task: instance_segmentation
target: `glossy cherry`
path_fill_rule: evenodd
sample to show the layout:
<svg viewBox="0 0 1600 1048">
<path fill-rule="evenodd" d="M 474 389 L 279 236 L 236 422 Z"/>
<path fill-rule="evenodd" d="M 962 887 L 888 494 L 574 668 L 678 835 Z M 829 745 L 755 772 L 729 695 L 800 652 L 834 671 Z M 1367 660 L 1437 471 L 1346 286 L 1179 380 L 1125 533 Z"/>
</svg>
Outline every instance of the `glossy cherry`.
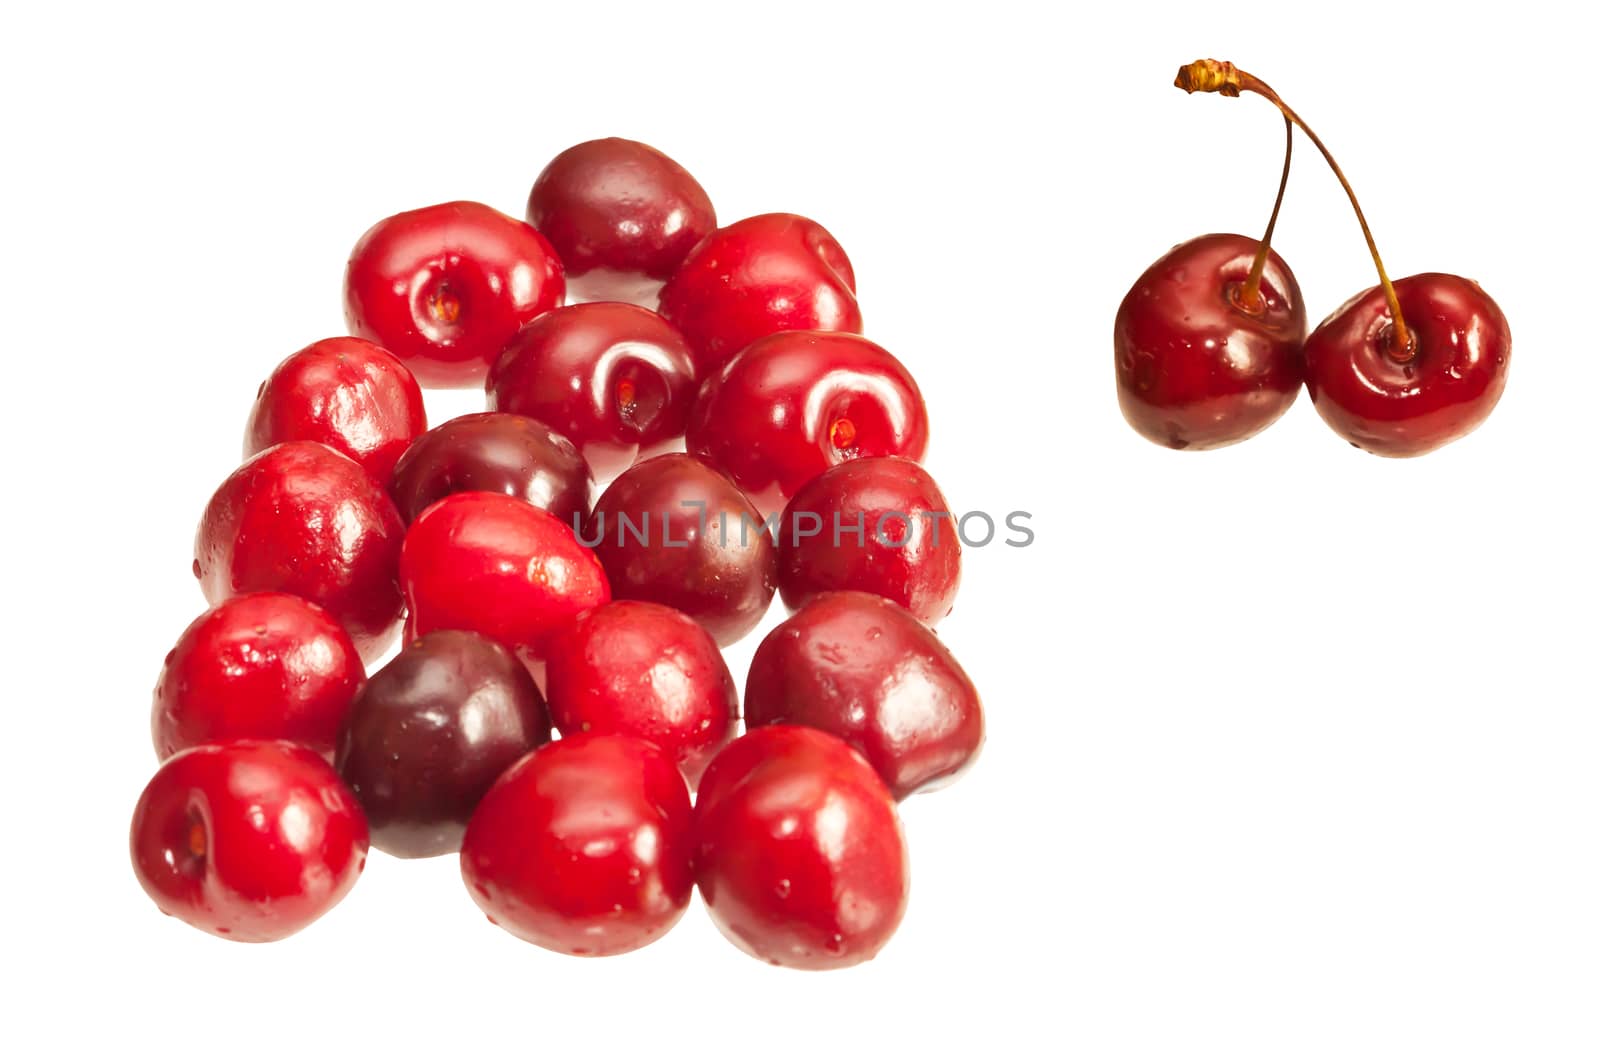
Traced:
<svg viewBox="0 0 1600 1048">
<path fill-rule="evenodd" d="M 687 786 L 671 761 L 647 742 L 619 735 L 578 734 L 532 752 L 510 768 L 483 798 L 468 827 L 461 853 L 461 874 L 473 899 L 494 923 L 529 943 L 576 956 L 605 956 L 627 952 L 649 944 L 668 932 L 685 911 L 692 891 L 691 836 L 693 817 Z"/>
<path fill-rule="evenodd" d="M 413 639 L 439 629 L 474 630 L 503 644 L 531 666 L 542 664 L 549 639 L 579 613 L 611 599 L 606 577 L 595 554 L 581 545 L 571 528 L 546 511 L 514 497 L 494 492 L 461 492 L 446 497 L 423 512 L 407 532 L 400 561 L 400 576 L 409 613 L 408 633 Z"/>
<path fill-rule="evenodd" d="M 479 385 L 505 342 L 531 319 L 563 303 L 565 292 L 561 263 L 551 245 L 533 226 L 479 203 L 458 201 L 401 213 L 382 220 L 365 233 L 352 252 L 346 270 L 344 296 L 347 325 L 352 334 L 375 341 L 400 358 L 426 387 L 469 387 Z"/>
<path fill-rule="evenodd" d="M 608 481 L 640 458 L 659 453 L 683 436 L 697 389 L 691 351 L 681 335 L 656 313 L 624 302 L 593 302 L 558 309 L 539 317 L 515 336 L 494 364 L 487 381 L 489 407 L 536 418 L 573 440 L 599 480 Z"/>
<path fill-rule="evenodd" d="M 368 843 L 367 827 L 360 806 L 329 765 L 309 749 L 289 742 L 250 740 L 195 747 L 184 751 L 162 765 L 145 789 L 135 808 L 130 833 L 130 854 L 139 883 L 162 911 L 211 934 L 241 942 L 273 942 L 304 928 L 340 901 L 354 884 L 364 866 Z"/>
<path fill-rule="evenodd" d="M 163 760 L 194 745 L 246 738 L 286 740 L 301 743 L 331 760 L 342 721 L 366 677 L 361 657 L 344 629 L 327 612 L 301 598 L 283 593 L 259 592 L 234 597 L 201 614 L 187 627 L 167 656 L 155 688 L 152 715 L 152 735 L 157 756 Z"/>
<path fill-rule="evenodd" d="M 247 456 L 286 441 L 309 440 L 322 443 L 361 464 L 379 484 L 387 484 L 395 463 L 411 442 L 427 428 L 421 391 L 413 375 L 398 358 L 377 345 L 362 338 L 342 337 L 318 340 L 282 361 L 259 389 L 247 428 L 244 450 Z"/>
<path fill-rule="evenodd" d="M 488 491 L 513 496 L 547 511 L 576 530 L 588 515 L 593 477 L 573 442 L 537 420 L 497 411 L 458 416 L 420 436 L 397 464 L 389 490 L 400 513 L 409 523 L 429 506 L 448 495 L 464 491 Z"/>
<path fill-rule="evenodd" d="M 896 601 L 930 626 L 944 618 L 952 608 L 960 580 L 961 546 L 955 519 L 933 478 L 915 462 L 891 456 L 845 461 L 812 479 L 786 506 L 777 531 L 779 586 L 784 602 L 792 609 L 816 594 L 841 590 L 865 591 Z"/>
<path fill-rule="evenodd" d="M 480 634 L 442 629 L 417 639 L 371 677 L 356 699 L 340 737 L 336 767 L 366 812 L 374 846 L 399 857 L 426 857 L 457 851 L 472 811 L 501 773 L 526 753 L 550 740 L 550 726 L 538 688 L 521 662 L 500 645 Z"/>
<path fill-rule="evenodd" d="M 908 888 L 907 853 L 893 797 L 863 756 L 835 736 L 798 724 L 756 728 L 728 745 L 709 766 L 701 782 L 695 809 L 695 867 L 698 886 L 713 920 L 725 936 L 750 955 L 776 965 L 804 969 L 844 968 L 872 958 L 890 938 L 903 916 Z"/>
<path fill-rule="evenodd" d="M 597 501 L 583 538 L 603 563 L 614 597 L 668 605 L 690 615 L 724 647 L 743 637 L 759 623 L 770 604 L 775 590 L 776 557 L 772 537 L 761 514 L 730 479 L 704 461 L 678 452 L 642 461 L 614 481 Z"/>
<path fill-rule="evenodd" d="M 661 292 L 659 311 L 685 335 L 696 352 L 696 369 L 702 380 L 716 373 L 726 362 L 756 340 L 779 331 L 836 331 L 860 333 L 863 321 L 856 301 L 854 271 L 842 247 L 822 225 L 801 216 L 780 213 L 759 215 L 733 223 L 704 239 L 689 255 Z"/>
<path fill-rule="evenodd" d="M 207 505 L 197 531 L 193 569 L 208 600 L 214 605 L 244 592 L 275 591 L 295 594 L 320 606 L 340 621 L 365 659 L 375 658 L 389 646 L 398 630 L 403 605 L 396 575 L 404 525 L 387 495 L 357 463 L 319 443 L 296 441 L 277 445 L 250 458 L 223 482 Z"/>
<path fill-rule="evenodd" d="M 863 753 L 897 798 L 947 784 L 973 761 L 984 740 L 984 717 L 978 693 L 970 678 L 935 634 L 897 604 L 867 593 L 841 592 L 816 596 L 763 640 L 751 662 L 745 695 L 745 719 L 750 728 L 779 723 L 803 724 L 838 736 Z"/>
<path fill-rule="evenodd" d="M 680 767 L 691 787 L 697 784 L 706 764 L 735 733 L 738 715 L 737 688 L 712 636 L 693 619 L 665 605 L 619 600 L 581 614 L 553 640 L 547 665 L 547 695 L 551 718 L 563 737 L 586 732 L 629 735 L 652 743 Z"/>
<path fill-rule="evenodd" d="M 526 219 L 546 236 L 565 264 L 569 289 L 575 297 L 653 304 L 662 285 L 696 244 L 716 228 L 715 212 L 705 190 L 684 168 L 656 149 L 639 142 L 614 137 L 580 143 L 560 153 L 542 170 L 530 191 Z"/>
</svg>

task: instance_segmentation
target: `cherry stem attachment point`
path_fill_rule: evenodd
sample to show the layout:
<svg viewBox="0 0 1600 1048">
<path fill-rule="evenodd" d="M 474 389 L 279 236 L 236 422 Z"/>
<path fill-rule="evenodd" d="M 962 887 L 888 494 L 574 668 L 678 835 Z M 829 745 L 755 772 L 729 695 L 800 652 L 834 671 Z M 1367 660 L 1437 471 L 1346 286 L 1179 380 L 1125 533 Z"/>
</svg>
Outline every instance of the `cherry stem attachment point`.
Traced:
<svg viewBox="0 0 1600 1048">
<path fill-rule="evenodd" d="M 1284 160 L 1279 184 L 1274 204 L 1267 226 L 1253 260 L 1249 274 L 1238 295 L 1240 304 L 1248 311 L 1259 312 L 1264 306 L 1260 288 L 1266 263 L 1271 251 L 1271 242 L 1284 198 L 1291 167 L 1293 142 L 1293 123 L 1286 117 L 1284 118 L 1286 137 Z"/>
</svg>

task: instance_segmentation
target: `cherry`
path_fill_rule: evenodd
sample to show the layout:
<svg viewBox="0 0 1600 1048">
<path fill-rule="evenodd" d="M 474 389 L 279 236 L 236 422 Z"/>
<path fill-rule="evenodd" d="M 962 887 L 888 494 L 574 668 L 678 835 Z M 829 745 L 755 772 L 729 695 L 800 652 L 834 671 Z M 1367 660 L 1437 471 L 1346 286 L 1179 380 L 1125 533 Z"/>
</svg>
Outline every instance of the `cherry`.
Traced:
<svg viewBox="0 0 1600 1048">
<path fill-rule="evenodd" d="M 527 220 L 550 240 L 565 265 L 570 291 L 584 298 L 627 301 L 652 306 L 663 282 L 672 275 L 691 249 L 716 228 L 715 212 L 705 190 L 685 169 L 654 147 L 618 137 L 582 142 L 558 154 L 537 176 L 527 202 Z"/>
<path fill-rule="evenodd" d="M 565 286 L 560 262 L 551 246 L 535 228 L 480 203 L 458 201 L 401 213 L 382 220 L 366 232 L 354 248 L 346 270 L 344 297 L 347 323 L 351 334 L 376 341 L 405 362 L 425 387 L 468 387 L 480 384 L 505 342 L 531 319 L 563 303 Z"/>
<path fill-rule="evenodd" d="M 324 444 L 361 464 L 379 484 L 387 484 L 395 463 L 411 442 L 427 428 L 421 391 L 410 371 L 392 354 L 372 342 L 351 336 L 318 340 L 285 359 L 260 388 L 248 424 L 244 448 L 246 456 L 290 440 L 313 440 Z"/>
<path fill-rule="evenodd" d="M 471 629 L 503 644 L 531 666 L 542 665 L 549 639 L 577 614 L 611 599 L 606 577 L 594 553 L 580 545 L 574 532 L 550 513 L 514 497 L 494 492 L 459 492 L 438 501 L 418 516 L 406 535 L 400 561 L 400 577 L 409 614 L 407 632 L 412 639 L 440 629 Z"/>
<path fill-rule="evenodd" d="M 680 452 L 642 461 L 617 478 L 597 501 L 584 537 L 603 563 L 614 597 L 663 604 L 688 614 L 711 634 L 721 646 L 730 645 L 750 632 L 765 614 L 775 591 L 776 558 L 771 535 L 760 513 L 731 480 L 704 461 Z"/>
<path fill-rule="evenodd" d="M 367 826 L 357 801 L 329 766 L 310 749 L 283 741 L 243 740 L 186 749 L 161 766 L 142 793 L 134 812 L 130 834 L 131 859 L 141 886 L 162 911 L 204 931 L 243 943 L 279 940 L 309 925 L 347 895 L 364 866 L 368 843 Z"/>
<path fill-rule="evenodd" d="M 894 455 L 920 461 L 928 442 L 928 419 L 920 391 L 908 371 L 882 347 L 855 334 L 786 332 L 768 336 L 750 347 L 704 385 L 688 427 L 687 447 L 725 471 L 764 513 L 775 513 L 808 482 L 837 463 L 863 457 Z"/>
<path fill-rule="evenodd" d="M 588 514 L 592 477 L 582 456 L 568 439 L 541 422 L 518 415 L 490 412 L 455 417 L 419 437 L 399 460 L 389 489 L 404 520 L 413 521 L 424 509 L 448 495 L 462 491 L 491 491 L 513 496 L 546 510 L 576 530 Z"/>
<path fill-rule="evenodd" d="M 731 358 L 759 338 L 784 330 L 861 332 L 861 314 L 856 301 L 854 271 L 842 247 L 822 225 L 797 215 L 778 213 L 750 217 L 713 232 L 691 252 L 660 293 L 660 312 L 686 336 L 695 350 L 697 373 L 704 379 L 716 373 Z"/>
<path fill-rule="evenodd" d="M 904 914 L 908 885 L 907 854 L 893 796 L 859 752 L 834 736 L 800 725 L 781 725 L 756 728 L 728 745 L 709 766 L 701 782 L 693 820 L 697 885 L 715 923 L 727 938 L 752 956 L 776 965 L 812 970 L 846 967 L 872 958 L 890 938 Z"/>
<path fill-rule="evenodd" d="M 206 507 L 196 534 L 194 571 L 209 602 L 215 605 L 241 593 L 279 590 L 317 603 L 341 623 L 365 659 L 375 658 L 387 648 L 399 627 L 403 606 L 396 576 L 404 525 L 387 495 L 356 462 L 316 442 L 295 441 L 274 446 L 248 459 L 221 484 Z"/>
<path fill-rule="evenodd" d="M 845 461 L 809 481 L 786 506 L 777 531 L 779 589 L 786 605 L 793 609 L 815 594 L 841 590 L 864 591 L 894 600 L 931 626 L 945 617 L 953 607 L 960 576 L 961 547 L 955 519 L 932 477 L 915 462 L 890 456 Z"/>
<path fill-rule="evenodd" d="M 550 726 L 538 688 L 523 665 L 502 646 L 474 632 L 442 630 L 429 633 L 406 647 L 367 682 L 354 703 L 339 740 L 337 768 L 365 810 L 375 847 L 399 857 L 427 857 L 457 851 L 474 808 L 502 772 L 526 753 L 550 740 Z"/>
<path fill-rule="evenodd" d="M 152 735 L 157 756 L 164 760 L 179 751 L 199 744 L 245 738 L 282 739 L 301 743 L 331 759 L 342 720 L 366 677 L 361 658 L 345 630 L 324 610 L 298 597 L 283 593 L 257 592 L 231 598 L 201 614 L 184 631 L 168 655 L 155 688 L 152 717 Z"/>
<path fill-rule="evenodd" d="M 485 795 L 467 828 L 460 859 L 462 876 L 473 899 L 494 923 L 522 939 L 552 950 L 579 956 L 609 956 L 630 951 L 652 943 L 670 930 L 686 909 L 692 891 L 691 838 L 693 815 L 685 782 L 670 760 L 643 740 L 614 735 L 579 734 L 538 749 L 512 766 Z"/>
<path fill-rule="evenodd" d="M 690 617 L 663 605 L 632 601 L 616 601 L 580 614 L 554 639 L 547 667 L 547 693 L 551 718 L 563 737 L 585 732 L 629 735 L 653 743 L 682 770 L 691 787 L 697 784 L 706 764 L 734 734 L 738 715 L 738 691 L 713 637 Z"/>
<path fill-rule="evenodd" d="M 977 691 L 966 673 L 934 633 L 896 603 L 864 592 L 837 592 L 815 597 L 762 641 L 751 662 L 746 690 L 746 723 L 752 728 L 779 723 L 803 724 L 841 737 L 865 756 L 897 798 L 945 785 L 972 763 L 984 739 L 984 718 Z"/>
<path fill-rule="evenodd" d="M 697 388 L 691 351 L 681 335 L 658 315 L 641 307 L 615 302 L 595 302 L 556 309 L 536 319 L 513 338 L 490 371 L 487 384 L 489 407 L 539 419 L 571 439 L 580 448 L 597 478 L 608 481 L 640 458 L 657 454 L 683 436 Z"/>
<path fill-rule="evenodd" d="M 1345 191 L 1364 236 L 1380 283 L 1349 301 L 1317 327 L 1305 344 L 1306 386 L 1313 402 L 1328 426 L 1354 446 L 1381 455 L 1399 457 L 1422 455 L 1470 432 L 1490 414 L 1503 391 L 1512 347 L 1509 327 L 1497 304 L 1474 282 L 1450 274 L 1428 273 L 1391 282 L 1352 186 L 1321 139 L 1266 83 L 1226 62 L 1200 60 L 1181 68 L 1175 84 L 1186 91 L 1214 92 L 1230 97 L 1252 92 L 1268 100 L 1316 146 Z"/>
</svg>

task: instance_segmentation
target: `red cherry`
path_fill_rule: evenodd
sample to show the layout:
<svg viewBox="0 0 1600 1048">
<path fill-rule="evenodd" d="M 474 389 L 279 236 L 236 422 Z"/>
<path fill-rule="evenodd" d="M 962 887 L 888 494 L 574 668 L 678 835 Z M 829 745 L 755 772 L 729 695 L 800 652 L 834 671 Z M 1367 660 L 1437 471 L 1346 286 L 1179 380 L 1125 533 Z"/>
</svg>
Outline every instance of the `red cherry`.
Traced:
<svg viewBox="0 0 1600 1048">
<path fill-rule="evenodd" d="M 419 437 L 398 463 L 389 489 L 404 520 L 412 521 L 429 506 L 448 495 L 463 491 L 490 491 L 516 497 L 548 511 L 575 530 L 588 515 L 592 478 L 587 466 L 573 443 L 541 422 L 518 415 L 490 412 L 455 417 Z"/>
<path fill-rule="evenodd" d="M 893 455 L 920 461 L 928 442 L 928 420 L 921 394 L 909 372 L 883 348 L 857 334 L 787 332 L 769 336 L 753 345 L 705 384 L 688 427 L 688 451 L 702 456 L 726 472 L 764 513 L 775 513 L 811 479 L 840 462 L 858 458 Z"/>
<path fill-rule="evenodd" d="M 895 601 L 932 626 L 951 611 L 959 584 L 961 551 L 956 522 L 932 477 L 916 463 L 901 458 L 877 457 L 845 461 L 812 479 L 786 506 L 777 534 L 780 591 L 787 606 L 797 607 L 814 594 L 840 590 L 866 591 Z"/>
<path fill-rule="evenodd" d="M 349 332 L 377 342 L 404 361 L 425 387 L 465 387 L 479 385 L 507 339 L 533 318 L 562 304 L 566 291 L 560 262 L 546 239 L 530 225 L 479 203 L 460 201 L 397 214 L 375 224 L 356 244 L 346 270 L 344 299 Z"/>
<path fill-rule="evenodd" d="M 1475 282 L 1450 274 L 1428 273 L 1395 281 L 1393 287 L 1409 325 L 1410 348 L 1402 352 L 1395 346 L 1394 325 L 1382 287 L 1372 287 L 1349 301 L 1318 326 L 1306 343 L 1307 389 L 1320 415 L 1336 433 L 1357 447 L 1384 456 L 1400 457 L 1424 454 L 1471 432 L 1493 411 L 1505 387 L 1512 343 L 1509 325 L 1499 307 Z"/>
<path fill-rule="evenodd" d="M 157 756 L 164 760 L 180 750 L 200 744 L 246 738 L 280 739 L 301 743 L 331 760 L 343 718 L 366 676 L 361 658 L 345 630 L 321 608 L 290 594 L 261 592 L 231 598 L 199 616 L 185 630 L 166 659 L 154 692 L 152 734 Z"/>
<path fill-rule="evenodd" d="M 489 492 L 461 492 L 435 503 L 419 516 L 406 534 L 400 561 L 400 577 L 409 614 L 408 635 L 417 638 L 439 628 L 477 631 L 506 646 L 531 665 L 542 664 L 549 639 L 579 613 L 611 599 L 606 577 L 594 553 L 582 546 L 571 529 L 546 511 L 511 496 Z"/>
<path fill-rule="evenodd" d="M 361 464 L 379 484 L 387 484 L 396 460 L 427 427 L 421 391 L 414 377 L 398 358 L 377 345 L 360 338 L 340 337 L 320 340 L 284 359 L 260 388 L 248 424 L 244 450 L 247 456 L 289 440 L 309 440 L 322 443 Z"/>
<path fill-rule="evenodd" d="M 288 742 L 253 740 L 201 746 L 184 751 L 162 765 L 139 798 L 132 820 L 129 851 L 141 886 L 163 911 L 203 931 L 240 942 L 267 942 L 283 938 L 311 924 L 347 894 L 364 866 L 368 842 L 367 825 L 354 797 L 326 763 L 309 749 Z"/>
<path fill-rule="evenodd" d="M 692 251 L 661 292 L 659 311 L 685 335 L 696 352 L 696 373 L 705 379 L 755 340 L 780 331 L 838 331 L 858 333 L 862 330 L 861 314 L 856 301 L 854 271 L 842 247 L 822 225 L 797 215 L 778 213 L 750 217 L 713 232 Z"/>
<path fill-rule="evenodd" d="M 1267 254 L 1256 300 L 1248 302 L 1243 294 L 1262 242 L 1232 234 L 1211 234 L 1183 242 L 1154 263 L 1133 285 L 1118 310 L 1114 336 L 1119 403 L 1129 424 L 1146 439 L 1174 449 L 1207 450 L 1251 438 L 1283 415 L 1297 397 L 1303 377 L 1301 351 L 1308 325 L 1300 289 L 1288 267 L 1275 252 Z"/>
<path fill-rule="evenodd" d="M 689 251 L 715 228 L 715 212 L 705 190 L 684 168 L 655 148 L 622 138 L 607 138 L 578 144 L 557 155 L 536 178 L 527 203 L 527 220 L 547 237 L 565 264 L 569 289 L 581 298 L 627 301 L 652 306 L 663 282 L 672 275 Z"/>
<path fill-rule="evenodd" d="M 728 745 L 706 770 L 696 802 L 694 831 L 696 880 L 714 922 L 727 938 L 750 955 L 779 966 L 813 970 L 846 967 L 872 958 L 890 938 L 904 914 L 909 877 L 905 844 L 892 795 L 861 755 L 839 739 L 806 726 L 784 725 L 756 728 Z"/>
<path fill-rule="evenodd" d="M 683 436 L 697 388 L 691 353 L 682 336 L 657 314 L 639 307 L 618 302 L 595 302 L 555 309 L 534 321 L 512 339 L 491 370 L 487 383 L 489 407 L 536 418 L 573 440 L 598 478 L 608 481 L 640 458 L 657 454 Z"/>
<path fill-rule="evenodd" d="M 352 706 L 339 742 L 337 768 L 366 811 L 375 846 L 400 857 L 426 857 L 457 851 L 474 808 L 502 772 L 528 751 L 549 741 L 551 728 L 538 689 L 524 666 L 498 643 L 469 631 L 442 630 L 429 633 L 406 647 L 368 681 Z"/>
<path fill-rule="evenodd" d="M 597 501 L 584 538 L 602 561 L 615 598 L 661 603 L 688 614 L 725 647 L 743 637 L 759 623 L 771 602 L 775 587 L 776 558 L 771 535 L 759 511 L 727 477 L 698 458 L 677 452 L 642 461 L 614 481 Z"/>
<path fill-rule="evenodd" d="M 477 808 L 466 831 L 459 863 L 470 894 L 491 921 L 518 937 L 548 949 L 579 956 L 608 956 L 635 950 L 660 938 L 678 921 L 688 904 L 693 884 L 690 835 L 693 815 L 685 782 L 670 760 L 648 743 L 625 736 L 582 734 L 559 740 L 524 757 L 500 778 Z"/>
<path fill-rule="evenodd" d="M 779 723 L 803 724 L 836 735 L 863 753 L 897 798 L 946 785 L 972 762 L 983 742 L 984 718 L 977 691 L 966 673 L 936 635 L 898 605 L 868 593 L 844 592 L 818 595 L 764 639 L 753 657 L 746 686 L 746 723 L 752 728 Z"/>
<path fill-rule="evenodd" d="M 585 732 L 629 735 L 652 743 L 679 766 L 692 788 L 711 758 L 734 735 L 738 713 L 737 689 L 714 639 L 691 618 L 665 605 L 619 600 L 580 614 L 554 639 L 547 667 L 547 694 L 551 718 L 563 737 Z"/>
<path fill-rule="evenodd" d="M 196 534 L 194 571 L 210 604 L 216 605 L 242 592 L 277 591 L 298 595 L 317 604 L 340 621 L 365 659 L 376 658 L 393 640 L 403 608 L 396 572 L 404 526 L 387 495 L 358 464 L 321 444 L 297 441 L 277 445 L 250 458 L 226 479 L 209 501 Z"/>
</svg>

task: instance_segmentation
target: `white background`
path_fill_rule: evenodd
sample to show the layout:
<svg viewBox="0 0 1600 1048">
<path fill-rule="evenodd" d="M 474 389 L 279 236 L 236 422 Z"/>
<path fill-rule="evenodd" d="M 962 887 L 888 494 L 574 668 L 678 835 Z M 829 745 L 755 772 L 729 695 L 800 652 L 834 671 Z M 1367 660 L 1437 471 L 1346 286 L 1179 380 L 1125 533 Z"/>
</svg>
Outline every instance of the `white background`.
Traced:
<svg viewBox="0 0 1600 1048">
<path fill-rule="evenodd" d="M 5 498 L 5 995 L 6 1041 L 436 1044 L 1048 1042 L 1093 1045 L 1593 1045 L 1600 1037 L 1600 717 L 1596 710 L 1595 332 L 1594 106 L 1578 5 L 1295 4 L 873 5 L 857 4 L 272 4 L 258 10 L 27 4 L 8 9 L 1 36 Z M 168 646 L 204 604 L 189 571 L 191 532 L 209 492 L 235 464 L 253 390 L 281 356 L 341 329 L 340 279 L 347 250 L 370 222 L 400 209 L 471 197 L 519 214 L 531 179 L 559 148 L 610 133 L 651 141 L 697 173 L 725 221 L 776 209 L 822 220 L 852 255 L 869 333 L 919 376 L 935 422 L 930 466 L 957 508 L 1034 513 L 1038 543 L 973 551 L 946 639 L 981 685 L 991 721 L 988 750 L 964 782 L 905 804 L 915 889 L 901 933 L 873 964 L 827 976 L 766 969 L 720 939 L 698 904 L 659 945 L 615 960 L 581 961 L 546 953 L 491 928 L 465 895 L 452 858 L 407 864 L 377 854 L 350 898 L 310 931 L 271 947 L 230 945 L 160 916 L 139 890 L 126 859 L 126 820 L 153 765 L 147 696 Z M 1303 398 L 1279 424 L 1244 446 L 1207 454 L 1173 454 L 1136 438 L 1116 410 L 1109 331 L 1119 299 L 1140 270 L 1176 241 L 1210 231 L 1259 234 L 1277 178 L 1282 125 L 1264 100 L 1185 96 L 1168 85 L 1179 63 L 1228 57 L 1272 83 L 1322 133 L 1356 184 L 1393 273 L 1447 270 L 1479 279 L 1507 312 L 1517 340 L 1507 395 L 1488 425 L 1466 441 L 1414 462 L 1375 460 L 1332 437 Z M 1276 246 L 1296 270 L 1314 321 L 1374 279 L 1339 187 L 1303 142 Z M 432 420 L 479 407 L 473 394 L 429 395 Z M 740 679 L 754 638 L 730 656 Z"/>
</svg>

